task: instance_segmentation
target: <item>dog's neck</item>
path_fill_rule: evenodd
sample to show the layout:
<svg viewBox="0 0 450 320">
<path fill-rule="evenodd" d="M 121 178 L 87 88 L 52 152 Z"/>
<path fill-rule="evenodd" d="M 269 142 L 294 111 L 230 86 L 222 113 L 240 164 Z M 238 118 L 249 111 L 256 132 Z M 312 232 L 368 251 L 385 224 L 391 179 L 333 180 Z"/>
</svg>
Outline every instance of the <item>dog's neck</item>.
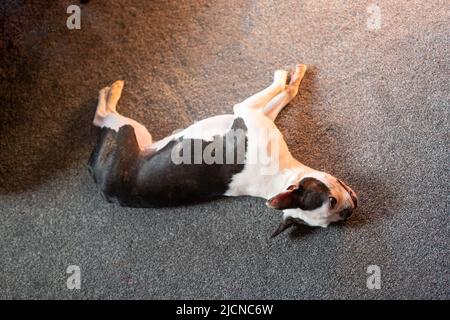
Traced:
<svg viewBox="0 0 450 320">
<path fill-rule="evenodd" d="M 284 191 L 291 185 L 297 184 L 304 176 L 308 175 L 317 171 L 303 164 L 296 159 L 292 158 L 289 162 L 284 164 L 275 174 L 271 175 L 265 175 L 261 176 L 262 181 L 256 185 L 260 186 L 255 190 L 254 190 L 256 194 L 251 195 L 268 199 L 281 192 Z"/>
</svg>

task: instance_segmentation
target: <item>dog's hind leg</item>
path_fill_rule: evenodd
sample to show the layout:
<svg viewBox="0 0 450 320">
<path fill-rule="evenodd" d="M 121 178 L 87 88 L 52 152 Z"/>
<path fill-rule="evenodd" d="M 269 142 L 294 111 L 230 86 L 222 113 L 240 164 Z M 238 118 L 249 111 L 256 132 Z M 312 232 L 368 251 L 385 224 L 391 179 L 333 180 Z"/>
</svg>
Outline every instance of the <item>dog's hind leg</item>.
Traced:
<svg viewBox="0 0 450 320">
<path fill-rule="evenodd" d="M 106 99 L 110 89 L 110 87 L 105 87 L 99 91 L 97 108 L 96 111 L 93 122 L 94 125 L 100 127 L 102 126 L 104 119 L 104 118 L 107 114 L 106 107 Z"/>
<path fill-rule="evenodd" d="M 274 74 L 274 78 L 273 82 L 270 86 L 250 97 L 240 103 L 235 105 L 234 108 L 235 112 L 241 109 L 260 109 L 266 105 L 270 100 L 282 91 L 285 87 L 288 73 L 284 70 L 277 70 Z"/>
<path fill-rule="evenodd" d="M 306 65 L 298 64 L 296 68 L 291 74 L 290 82 L 283 91 L 273 98 L 263 109 L 263 113 L 269 118 L 274 121 L 281 110 L 297 95 L 300 83 L 304 76 L 306 71 L 307 67 Z"/>
<path fill-rule="evenodd" d="M 152 137 L 145 126 L 134 120 L 123 116 L 118 113 L 116 109 L 118 101 L 120 98 L 124 83 L 122 80 L 118 80 L 111 85 L 111 87 L 105 87 L 99 91 L 99 95 L 97 108 L 93 123 L 96 126 L 109 128 L 116 131 L 121 127 L 125 125 L 131 125 L 134 129 L 135 135 L 140 149 L 144 150 L 152 144 Z"/>
</svg>

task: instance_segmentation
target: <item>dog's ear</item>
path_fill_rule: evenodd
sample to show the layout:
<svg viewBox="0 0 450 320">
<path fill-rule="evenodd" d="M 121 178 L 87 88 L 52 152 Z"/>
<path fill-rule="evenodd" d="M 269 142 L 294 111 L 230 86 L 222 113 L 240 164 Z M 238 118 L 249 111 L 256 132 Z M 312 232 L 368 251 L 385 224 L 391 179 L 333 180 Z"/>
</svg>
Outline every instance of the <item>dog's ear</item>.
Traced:
<svg viewBox="0 0 450 320">
<path fill-rule="evenodd" d="M 305 210 L 313 210 L 323 205 L 323 203 L 327 201 L 329 193 L 329 188 L 322 182 L 314 178 L 309 177 L 303 179 L 298 186 L 296 185 L 292 185 L 285 191 L 269 199 L 266 203 L 268 207 L 279 210 L 298 208 Z"/>
<path fill-rule="evenodd" d="M 292 185 L 285 191 L 276 195 L 268 200 L 266 203 L 267 206 L 274 209 L 281 210 L 298 207 L 298 203 L 299 195 L 301 194 L 302 190 L 296 186 Z"/>
</svg>

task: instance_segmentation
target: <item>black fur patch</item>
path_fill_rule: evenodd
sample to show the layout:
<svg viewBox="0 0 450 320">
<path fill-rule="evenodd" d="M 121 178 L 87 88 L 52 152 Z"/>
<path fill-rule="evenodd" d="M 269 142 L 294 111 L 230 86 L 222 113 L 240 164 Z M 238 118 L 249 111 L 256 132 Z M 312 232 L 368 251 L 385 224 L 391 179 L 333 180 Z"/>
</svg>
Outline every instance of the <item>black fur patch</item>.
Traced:
<svg viewBox="0 0 450 320">
<path fill-rule="evenodd" d="M 330 190 L 326 185 L 317 179 L 310 177 L 308 177 L 301 180 L 299 186 L 298 190 L 299 200 L 299 208 L 303 210 L 313 210 L 318 208 L 322 206 L 325 201 L 327 201 Z"/>
<path fill-rule="evenodd" d="M 127 125 L 120 128 L 118 132 L 102 127 L 99 140 L 90 158 L 89 165 L 91 173 L 102 192 L 109 201 L 117 200 L 123 206 L 142 207 L 169 206 L 193 203 L 210 200 L 224 195 L 228 188 L 233 176 L 244 169 L 245 157 L 247 150 L 247 128 L 242 118 L 236 118 L 230 131 L 222 136 L 216 136 L 213 141 L 206 141 L 199 139 L 185 139 L 181 138 L 171 141 L 159 151 L 152 151 L 146 154 L 140 152 L 132 126 Z M 194 150 L 201 150 L 200 154 L 206 151 L 220 159 L 220 152 L 224 163 L 206 163 L 203 157 L 194 157 L 194 152 L 184 152 L 190 148 Z M 174 148 L 179 148 L 183 145 L 182 152 L 177 152 L 183 162 L 178 164 L 174 163 L 172 155 Z M 213 146 L 223 146 L 219 149 L 213 147 L 212 143 L 220 143 Z M 215 148 L 217 152 L 210 152 Z"/>
<path fill-rule="evenodd" d="M 88 164 L 90 172 L 106 200 L 110 202 L 117 201 L 123 205 L 129 202 L 130 195 L 129 192 L 133 187 L 133 181 L 139 169 L 139 164 L 137 160 L 140 154 L 140 150 L 135 137 L 134 130 L 132 126 L 127 125 L 120 128 L 119 133 L 109 128 L 102 128 Z"/>
</svg>

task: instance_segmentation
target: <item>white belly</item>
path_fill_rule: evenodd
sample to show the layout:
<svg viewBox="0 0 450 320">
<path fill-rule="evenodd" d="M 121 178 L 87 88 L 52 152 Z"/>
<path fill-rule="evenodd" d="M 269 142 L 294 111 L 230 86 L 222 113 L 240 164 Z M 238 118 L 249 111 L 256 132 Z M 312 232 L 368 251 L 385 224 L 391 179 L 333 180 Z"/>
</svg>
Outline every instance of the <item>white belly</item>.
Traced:
<svg viewBox="0 0 450 320">
<path fill-rule="evenodd" d="M 178 138 L 182 137 L 186 139 L 201 139 L 207 141 L 212 141 L 214 136 L 218 135 L 222 135 L 226 133 L 231 127 L 234 120 L 235 116 L 231 114 L 226 114 L 212 117 L 199 121 L 193 124 L 187 128 L 181 131 L 153 143 L 150 148 L 154 149 L 159 150 L 169 143 L 169 142 Z"/>
</svg>

